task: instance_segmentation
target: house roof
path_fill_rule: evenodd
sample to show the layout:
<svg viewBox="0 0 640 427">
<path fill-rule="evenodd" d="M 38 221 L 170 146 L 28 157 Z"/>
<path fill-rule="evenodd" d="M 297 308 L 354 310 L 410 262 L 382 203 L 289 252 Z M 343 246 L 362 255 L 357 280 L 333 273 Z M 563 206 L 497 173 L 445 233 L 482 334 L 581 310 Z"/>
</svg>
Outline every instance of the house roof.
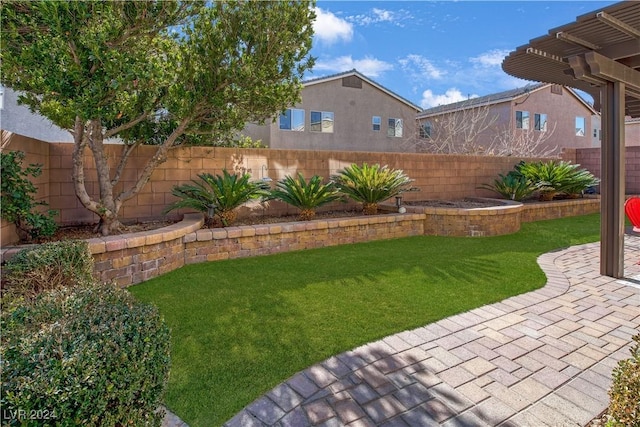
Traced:
<svg viewBox="0 0 640 427">
<path fill-rule="evenodd" d="M 537 83 L 518 88 L 474 98 L 450 104 L 442 105 L 424 110 L 418 114 L 418 118 L 422 118 L 429 117 L 455 111 L 464 110 L 470 108 L 508 102 L 526 96 L 535 91 L 551 86 L 551 84 Z M 573 96 L 594 114 L 598 114 L 592 106 L 570 88 L 566 88 Z"/>
<path fill-rule="evenodd" d="M 303 81 L 303 86 L 309 86 L 344 78 L 350 76 L 356 76 L 390 96 L 405 104 L 418 112 L 423 109 L 410 101 L 376 82 L 367 77 L 355 69 L 352 70 L 331 75 Z"/>
<path fill-rule="evenodd" d="M 531 40 L 527 45 L 519 47 L 508 55 L 503 62 L 502 67 L 508 74 L 530 80 L 555 83 L 577 88 L 592 94 L 598 102 L 600 88 L 606 86 L 608 82 L 624 82 L 625 86 L 624 114 L 640 118 L 640 1 L 623 1 L 577 17 L 575 22 L 549 30 L 548 34 Z M 600 108 L 597 101 L 596 108 Z"/>
</svg>

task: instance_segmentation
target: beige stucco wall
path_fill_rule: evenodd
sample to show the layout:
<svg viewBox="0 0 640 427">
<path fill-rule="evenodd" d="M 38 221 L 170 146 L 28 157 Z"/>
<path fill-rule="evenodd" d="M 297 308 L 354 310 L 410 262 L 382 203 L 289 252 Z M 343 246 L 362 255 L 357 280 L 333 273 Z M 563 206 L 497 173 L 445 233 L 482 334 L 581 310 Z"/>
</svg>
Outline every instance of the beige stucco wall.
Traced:
<svg viewBox="0 0 640 427">
<path fill-rule="evenodd" d="M 244 134 L 256 139 L 263 139 L 271 148 L 305 150 L 335 150 L 381 152 L 415 152 L 414 138 L 415 134 L 415 116 L 418 111 L 362 79 L 362 88 L 344 87 L 341 78 L 305 86 L 302 91 L 301 101 L 292 108 L 305 109 L 305 128 L 304 132 L 280 130 L 278 120 L 274 123 L 268 123 L 269 137 L 266 141 L 264 130 L 258 126 L 252 125 L 245 128 Z M 334 133 L 310 132 L 310 111 L 326 111 L 334 113 Z M 398 118 L 403 120 L 403 137 L 387 137 L 388 118 Z M 372 131 L 372 116 L 381 116 L 381 128 L 379 132 Z"/>
<path fill-rule="evenodd" d="M 640 119 L 636 119 L 625 122 L 625 144 L 628 148 L 628 146 L 640 146 Z"/>
</svg>

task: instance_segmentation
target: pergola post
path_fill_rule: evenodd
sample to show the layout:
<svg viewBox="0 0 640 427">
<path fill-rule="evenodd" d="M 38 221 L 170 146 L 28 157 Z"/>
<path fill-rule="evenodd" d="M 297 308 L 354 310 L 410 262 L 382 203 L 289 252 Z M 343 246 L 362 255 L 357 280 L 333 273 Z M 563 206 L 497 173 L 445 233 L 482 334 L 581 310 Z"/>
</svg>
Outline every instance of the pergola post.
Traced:
<svg viewBox="0 0 640 427">
<path fill-rule="evenodd" d="M 618 278 L 624 277 L 624 212 L 623 208 L 625 192 L 625 129 L 624 124 L 625 114 L 625 84 L 621 82 L 608 82 L 601 87 L 602 117 L 601 172 L 601 255 L 600 271 L 602 275 Z"/>
</svg>

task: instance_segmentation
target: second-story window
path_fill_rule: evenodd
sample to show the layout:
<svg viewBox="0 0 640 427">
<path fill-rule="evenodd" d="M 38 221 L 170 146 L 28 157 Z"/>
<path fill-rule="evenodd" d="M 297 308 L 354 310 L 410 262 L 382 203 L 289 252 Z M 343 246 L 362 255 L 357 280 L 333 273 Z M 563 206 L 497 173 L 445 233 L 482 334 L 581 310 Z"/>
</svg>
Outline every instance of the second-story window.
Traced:
<svg viewBox="0 0 640 427">
<path fill-rule="evenodd" d="M 376 132 L 379 132 L 381 129 L 381 117 L 379 116 L 373 116 L 372 119 L 372 130 Z"/>
<path fill-rule="evenodd" d="M 421 124 L 419 130 L 419 136 L 424 139 L 431 138 L 432 132 L 432 127 L 431 122 L 428 121 Z"/>
<path fill-rule="evenodd" d="M 541 114 L 537 113 L 535 114 L 534 115 L 534 130 L 544 132 L 548 131 L 547 130 L 547 115 L 545 114 Z"/>
<path fill-rule="evenodd" d="M 391 137 L 402 137 L 403 135 L 403 123 L 402 119 L 394 118 L 389 118 L 388 121 L 388 136 Z"/>
<path fill-rule="evenodd" d="M 329 112 L 311 111 L 310 114 L 311 118 L 310 125 L 310 131 L 313 132 L 329 133 L 333 133 L 334 129 L 334 112 Z"/>
<path fill-rule="evenodd" d="M 529 112 L 527 111 L 516 111 L 516 128 L 519 129 L 528 130 L 529 128 Z"/>
<path fill-rule="evenodd" d="M 576 117 L 575 122 L 575 127 L 576 131 L 575 135 L 578 136 L 585 136 L 586 128 L 586 122 L 584 117 Z"/>
<path fill-rule="evenodd" d="M 284 113 L 280 115 L 279 122 L 279 128 L 282 130 L 300 131 L 304 131 L 305 125 L 305 111 L 301 109 L 287 109 Z"/>
</svg>

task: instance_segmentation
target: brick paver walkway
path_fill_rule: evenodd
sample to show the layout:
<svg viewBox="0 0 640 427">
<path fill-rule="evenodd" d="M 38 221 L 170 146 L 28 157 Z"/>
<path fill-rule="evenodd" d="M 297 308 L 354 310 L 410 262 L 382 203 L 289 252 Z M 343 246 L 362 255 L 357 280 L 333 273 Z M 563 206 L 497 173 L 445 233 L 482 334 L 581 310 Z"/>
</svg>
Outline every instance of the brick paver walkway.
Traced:
<svg viewBox="0 0 640 427">
<path fill-rule="evenodd" d="M 226 423 L 225 427 L 284 426 L 389 426 L 583 426 L 602 412 L 608 404 L 607 390 L 611 382 L 611 372 L 619 360 L 629 357 L 630 338 L 640 330 L 640 237 L 626 235 L 625 240 L 625 281 L 599 275 L 599 244 L 588 244 L 542 255 L 538 260 L 548 279 L 547 285 L 541 289 L 445 319 L 427 326 L 397 334 L 333 357 L 292 377 L 252 403 Z"/>
</svg>

